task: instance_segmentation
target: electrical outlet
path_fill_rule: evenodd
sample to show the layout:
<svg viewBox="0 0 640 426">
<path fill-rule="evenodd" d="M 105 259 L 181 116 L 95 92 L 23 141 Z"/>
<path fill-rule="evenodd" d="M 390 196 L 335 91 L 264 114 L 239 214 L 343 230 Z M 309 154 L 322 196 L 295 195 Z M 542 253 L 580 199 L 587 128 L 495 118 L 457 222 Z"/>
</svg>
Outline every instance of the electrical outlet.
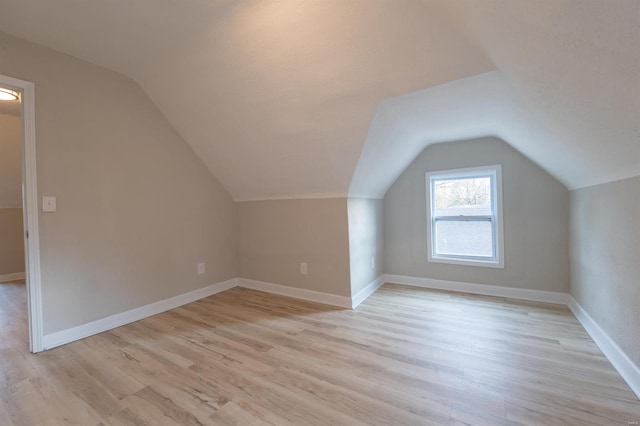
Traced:
<svg viewBox="0 0 640 426">
<path fill-rule="evenodd" d="M 303 262 L 301 263 L 300 264 L 300 274 L 305 275 L 309 274 L 308 273 L 308 267 L 307 263 Z"/>
<path fill-rule="evenodd" d="M 205 263 L 198 263 L 197 265 L 197 269 L 198 275 L 202 275 L 205 274 Z"/>
</svg>

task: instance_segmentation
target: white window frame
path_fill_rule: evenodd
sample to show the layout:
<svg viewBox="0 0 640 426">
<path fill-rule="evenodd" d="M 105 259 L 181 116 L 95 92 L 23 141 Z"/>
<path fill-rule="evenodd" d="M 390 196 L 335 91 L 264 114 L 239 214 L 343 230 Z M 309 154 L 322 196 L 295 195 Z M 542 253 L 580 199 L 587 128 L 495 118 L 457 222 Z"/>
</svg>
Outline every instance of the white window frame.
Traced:
<svg viewBox="0 0 640 426">
<path fill-rule="evenodd" d="M 450 170 L 426 172 L 427 224 L 428 261 L 440 263 L 498 268 L 504 268 L 503 205 L 502 180 L 502 170 L 501 165 L 491 165 L 478 167 Z M 493 214 L 486 216 L 435 216 L 435 199 L 434 182 L 438 180 L 479 178 L 480 177 L 491 177 L 492 206 Z M 479 220 L 491 222 L 493 231 L 494 257 L 490 258 L 476 256 L 444 255 L 435 253 L 435 227 L 438 220 Z"/>
</svg>

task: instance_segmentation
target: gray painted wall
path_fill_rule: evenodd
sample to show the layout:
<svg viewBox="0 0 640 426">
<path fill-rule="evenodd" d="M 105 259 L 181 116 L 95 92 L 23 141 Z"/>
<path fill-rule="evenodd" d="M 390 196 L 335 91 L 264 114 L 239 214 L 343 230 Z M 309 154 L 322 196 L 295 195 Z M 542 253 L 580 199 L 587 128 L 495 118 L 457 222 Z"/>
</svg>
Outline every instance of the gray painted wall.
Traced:
<svg viewBox="0 0 640 426">
<path fill-rule="evenodd" d="M 240 264 L 240 277 L 265 282 L 350 297 L 349 235 L 346 198 L 333 198 L 331 199 L 307 199 L 237 202 L 239 234 L 238 245 Z M 308 275 L 300 274 L 300 262 L 308 263 Z"/>
<path fill-rule="evenodd" d="M 351 295 L 355 294 L 383 274 L 384 258 L 384 231 L 383 212 L 384 204 L 382 199 L 355 198 L 348 198 L 349 245 L 351 286 Z M 372 268 L 371 261 L 372 256 L 375 260 Z"/>
<path fill-rule="evenodd" d="M 111 71 L 0 33 L 0 74 L 35 82 L 38 184 L 39 194 L 57 196 L 57 213 L 40 214 L 40 229 L 44 333 L 48 334 L 177 295 L 237 276 L 235 208 L 231 198 L 143 92 L 133 81 Z M 197 262 L 207 262 L 207 274 L 197 276 Z"/>
<path fill-rule="evenodd" d="M 569 291 L 569 193 L 563 185 L 531 161 L 504 142 L 495 138 L 482 138 L 466 141 L 450 142 L 433 145 L 424 150 L 403 173 L 386 193 L 384 200 L 385 247 L 384 251 L 385 273 L 427 278 L 529 289 L 563 292 Z M 505 269 L 464 266 L 427 262 L 427 207 L 425 181 L 425 172 L 489 165 L 502 164 L 504 213 Z"/>
<path fill-rule="evenodd" d="M 636 365 L 640 365 L 640 224 L 640 176 L 629 179 L 577 190 L 571 192 L 571 293 L 578 302 L 604 331 L 614 340 Z"/>
</svg>

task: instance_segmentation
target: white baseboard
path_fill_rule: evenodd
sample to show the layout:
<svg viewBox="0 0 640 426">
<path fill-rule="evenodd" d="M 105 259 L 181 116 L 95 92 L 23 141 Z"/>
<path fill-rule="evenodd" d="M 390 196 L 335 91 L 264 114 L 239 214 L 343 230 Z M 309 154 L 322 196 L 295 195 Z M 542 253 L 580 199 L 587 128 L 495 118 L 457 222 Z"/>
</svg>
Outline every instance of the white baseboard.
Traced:
<svg viewBox="0 0 640 426">
<path fill-rule="evenodd" d="M 354 309 L 375 292 L 379 288 L 385 283 L 385 276 L 381 274 L 378 278 L 359 291 L 351 297 L 351 308 Z"/>
<path fill-rule="evenodd" d="M 515 288 L 489 285 L 468 283 L 425 278 L 385 274 L 384 277 L 385 282 L 442 290 L 508 298 L 532 301 L 567 305 L 569 300 L 569 294 L 567 293 Z"/>
<path fill-rule="evenodd" d="M 43 346 L 45 350 L 50 349 L 118 327 L 167 311 L 235 287 L 237 284 L 235 278 L 199 289 L 134 309 L 64 330 L 45 335 L 43 338 Z"/>
<path fill-rule="evenodd" d="M 640 369 L 595 321 L 587 313 L 570 294 L 557 292 L 523 289 L 448 281 L 414 277 L 385 274 L 383 282 L 451 291 L 532 301 L 567 305 L 603 353 L 640 400 Z"/>
<path fill-rule="evenodd" d="M 43 339 L 43 349 L 47 350 L 143 319 L 178 307 L 238 286 L 291 297 L 350 309 L 352 305 L 351 298 L 330 294 L 240 278 L 236 278 L 212 285 L 144 306 L 64 330 L 45 335 Z"/>
<path fill-rule="evenodd" d="M 564 293 L 524 289 L 439 280 L 424 278 L 384 274 L 351 297 L 337 295 L 241 278 L 236 278 L 121 313 L 68 329 L 45 335 L 43 339 L 44 350 L 59 346 L 170 310 L 238 286 L 299 299 L 350 309 L 354 309 L 386 282 L 435 289 L 550 303 L 567 305 L 605 355 L 636 395 L 640 399 L 640 370 L 609 336 L 588 314 L 571 295 Z M 10 280 L 23 279 L 24 273 L 19 278 L 14 277 L 21 274 L 10 274 Z"/>
<path fill-rule="evenodd" d="M 634 364 L 626 354 L 610 337 L 591 317 L 572 296 L 569 296 L 569 301 L 568 306 L 582 325 L 610 362 L 619 373 L 640 400 L 640 368 Z"/>
<path fill-rule="evenodd" d="M 346 296 L 342 296 L 287 286 L 248 279 L 242 278 L 238 278 L 238 286 L 265 292 L 304 300 L 324 304 L 351 309 L 352 305 L 351 298 Z"/>
<path fill-rule="evenodd" d="M 26 279 L 26 275 L 25 272 L 21 272 L 17 273 L 13 273 L 11 274 L 0 275 L 0 283 L 12 281 L 21 280 Z"/>
</svg>

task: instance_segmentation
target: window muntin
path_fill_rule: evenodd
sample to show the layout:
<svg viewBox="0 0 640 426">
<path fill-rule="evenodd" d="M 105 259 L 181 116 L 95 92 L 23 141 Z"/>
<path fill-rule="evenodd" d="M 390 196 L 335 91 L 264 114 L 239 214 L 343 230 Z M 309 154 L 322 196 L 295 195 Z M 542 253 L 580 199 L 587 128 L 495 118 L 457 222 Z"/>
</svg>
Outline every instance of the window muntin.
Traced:
<svg viewBox="0 0 640 426">
<path fill-rule="evenodd" d="M 427 173 L 429 223 L 429 261 L 495 267 L 504 267 L 501 249 L 502 243 L 501 200 L 501 166 L 489 166 L 480 168 Z"/>
</svg>

